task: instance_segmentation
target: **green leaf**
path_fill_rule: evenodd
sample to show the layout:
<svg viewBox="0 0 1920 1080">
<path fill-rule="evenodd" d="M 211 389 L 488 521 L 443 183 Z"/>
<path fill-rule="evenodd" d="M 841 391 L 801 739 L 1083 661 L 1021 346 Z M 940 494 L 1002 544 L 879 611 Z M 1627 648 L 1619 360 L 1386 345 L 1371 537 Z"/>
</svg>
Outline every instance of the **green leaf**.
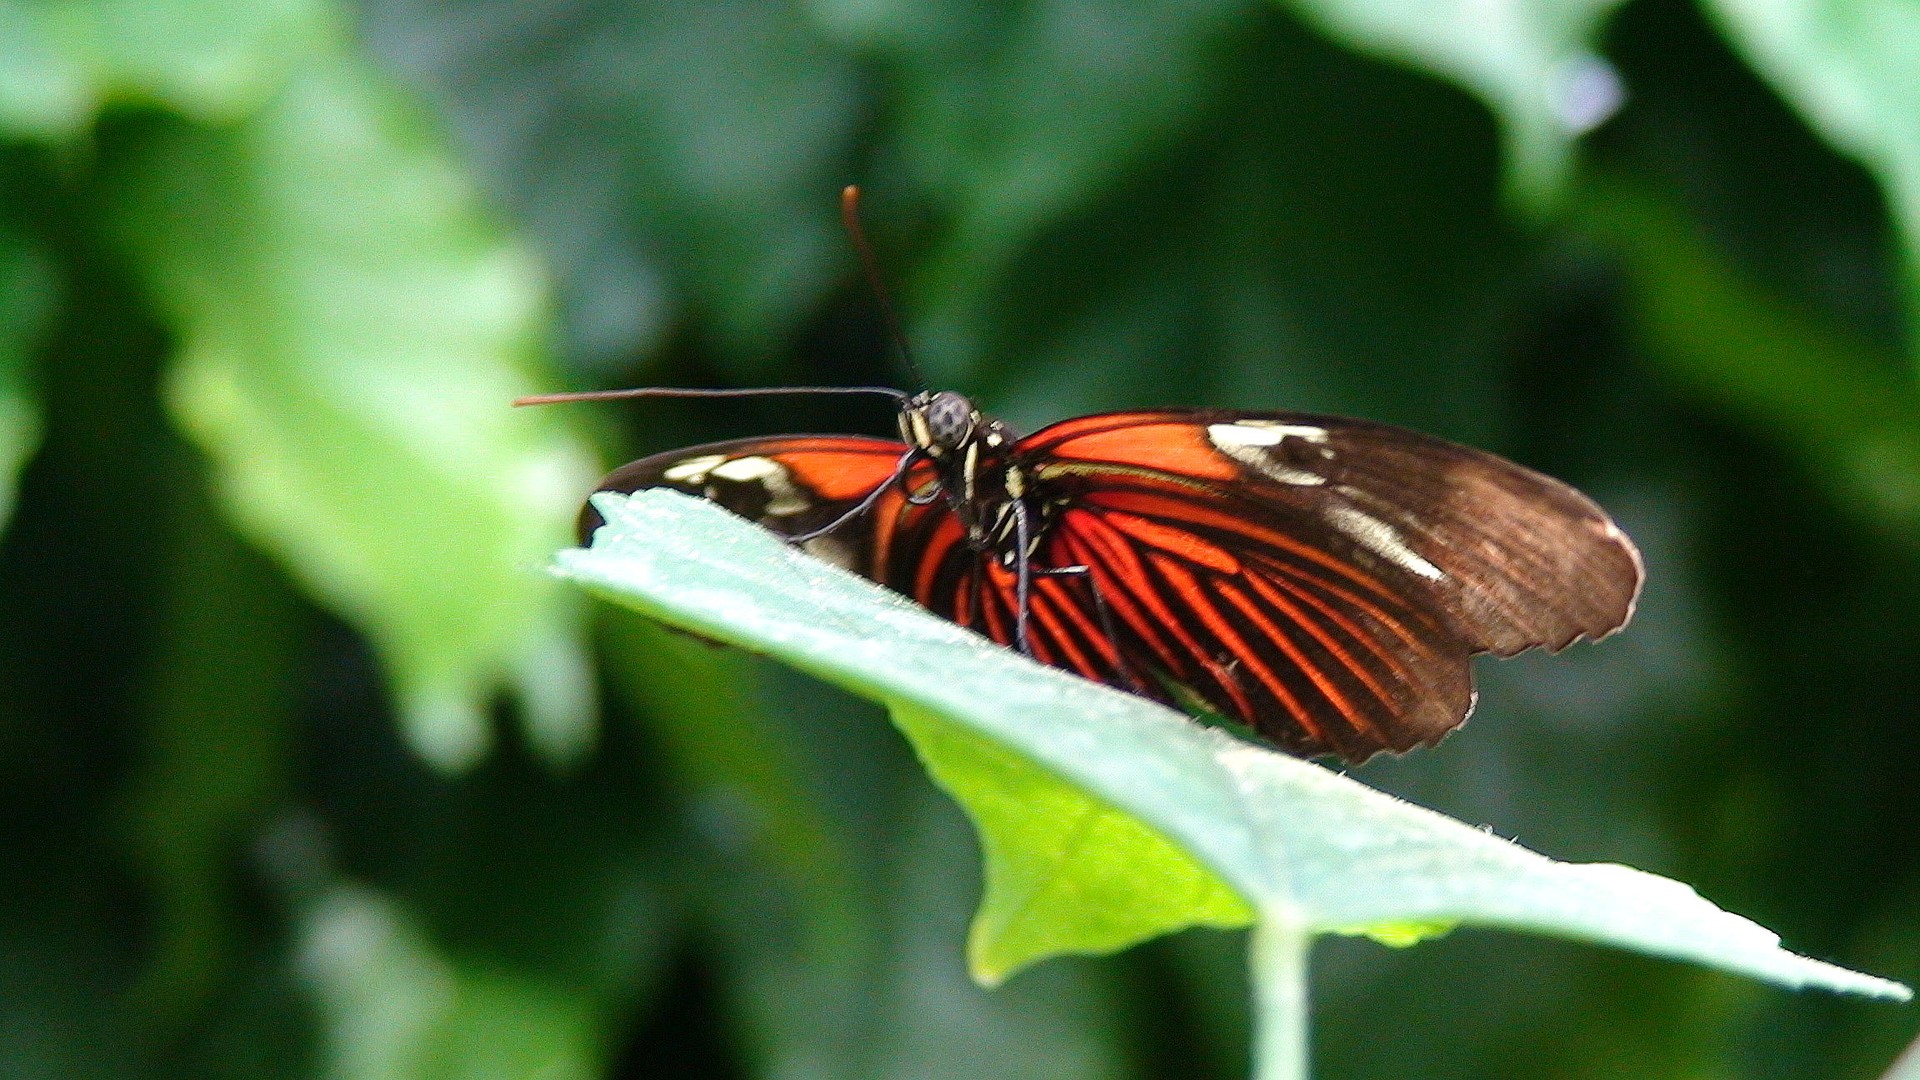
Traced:
<svg viewBox="0 0 1920 1080">
<path fill-rule="evenodd" d="M 1920 321 L 1920 9 L 1906 0 L 1710 0 L 1705 6 L 1741 54 L 1827 141 L 1868 168 L 1883 186 L 1905 243 L 1911 317 Z"/>
<path fill-rule="evenodd" d="M 777 538 L 710 505 L 669 492 L 649 491 L 632 499 L 603 495 L 595 501 L 609 522 L 590 549 L 562 552 L 558 571 L 599 594 L 708 637 L 765 652 L 858 694 L 879 700 L 924 729 L 929 714 L 1024 759 L 1127 815 L 1191 857 L 1191 863 L 1143 867 L 1151 879 L 1200 898 L 1176 919 L 1160 904 L 1144 913 L 1089 912 L 1072 887 L 1084 881 L 1097 898 L 1101 867 L 1060 860 L 1056 883 L 1033 910 L 1028 935 L 1042 928 L 1057 941 L 1085 942 L 1090 919 L 1104 919 L 1111 940 L 1219 918 L 1218 892 L 1194 889 L 1193 866 L 1204 866 L 1259 914 L 1262 924 L 1319 933 L 1414 923 L 1480 923 L 1591 941 L 1707 964 L 1778 983 L 1905 999 L 1907 988 L 1787 952 L 1765 928 L 1714 907 L 1683 884 L 1613 864 L 1561 864 L 1458 821 L 1402 802 L 1317 766 L 1205 729 L 1158 705 L 1036 665 L 928 613 L 895 594 L 789 549 Z M 975 820 L 996 820 L 1003 811 L 973 806 Z"/>
<path fill-rule="evenodd" d="M 747 0 L 635 7 L 619 0 L 589 0 L 540 11 L 538 35 L 501 34 L 498 8 L 422 0 L 370 0 L 361 23 L 371 48 L 390 64 L 429 84 L 444 101 L 474 157 L 550 254 L 574 350 L 595 367 L 629 364 L 690 316 L 742 369 L 761 370 L 846 272 L 846 250 L 835 212 L 865 105 L 854 58 L 831 48 L 791 5 Z"/>
<path fill-rule="evenodd" d="M 83 135 L 104 103 L 116 99 L 163 104 L 185 115 L 208 121 L 231 121 L 261 104 L 284 75 L 292 59 L 303 55 L 321 37 L 332 10 L 320 0 L 175 0 L 162 6 L 130 0 L 0 0 L 0 133 L 39 139 L 70 140 Z"/>
<path fill-rule="evenodd" d="M 1406 63 L 1454 81 L 1487 102 L 1506 130 L 1511 187 L 1522 200 L 1534 204 L 1555 193 L 1565 178 L 1575 139 L 1610 116 L 1623 94 L 1614 70 L 1592 49 L 1592 38 L 1621 0 L 1506 0 L 1493 4 L 1467 0 L 1290 0 L 1289 7 L 1340 41 L 1364 53 Z"/>
<path fill-rule="evenodd" d="M 138 770 L 128 795 L 122 828 L 153 893 L 153 946 L 135 997 L 154 1029 L 173 1036 L 205 1003 L 235 961 L 233 934 L 237 904 L 227 891 L 236 849 L 277 796 L 286 777 L 297 684 L 297 650 L 307 618 L 286 581 L 224 526 L 203 492 L 195 491 L 174 503 L 158 649 L 147 694 Z"/>
<path fill-rule="evenodd" d="M 175 417 L 216 462 L 219 493 L 229 514 L 256 541 L 286 562 L 309 591 L 371 638 L 385 660 L 407 732 L 427 758 L 449 768 L 472 762 L 486 749 L 486 705 L 500 680 L 517 679 L 533 742 L 554 757 L 575 753 L 591 736 L 591 697 L 566 598 L 529 568 L 564 537 L 578 491 L 589 485 L 594 465 L 561 411 L 509 409 L 513 396 L 553 385 L 541 363 L 543 282 L 530 257 L 493 228 L 442 142 L 379 81 L 351 60 L 320 58 L 301 70 L 269 107 L 247 122 L 219 131 L 158 124 L 118 172 L 119 228 L 182 342 L 165 389 Z"/>
<path fill-rule="evenodd" d="M 1037 233 L 1071 216 L 1155 152 L 1166 150 L 1211 100 L 1212 74 L 1248 13 L 1242 6 L 1220 0 L 1054 0 L 995 8 L 838 0 L 814 0 L 810 8 L 822 22 L 857 46 L 882 53 L 898 71 L 897 150 L 952 218 L 913 284 L 916 352 L 944 382 L 967 382 L 960 366 L 982 364 L 986 350 L 974 339 L 975 313 Z M 955 64 L 956 54 L 976 59 Z"/>
<path fill-rule="evenodd" d="M 41 434 L 41 421 L 30 368 L 52 305 L 54 291 L 49 270 L 39 252 L 16 235 L 4 222 L 0 222 L 0 529 L 4 526 L 12 510 L 18 473 L 38 445 Z"/>
<path fill-rule="evenodd" d="M 657 777 L 643 776 L 613 754 L 600 754 L 561 774 L 513 746 L 456 779 L 437 776 L 415 763 L 388 733 L 368 729 L 378 716 L 339 717 L 303 791 L 325 817 L 297 813 L 275 822 L 255 843 L 295 923 L 297 954 L 323 1021 L 316 1049 L 331 1065 L 322 1075 L 410 1080 L 457 1076 L 600 1077 L 639 1008 L 656 1000 L 679 946 L 679 908 L 658 826 Z M 382 748 L 376 757 L 364 749 L 371 735 Z"/>
<path fill-rule="evenodd" d="M 299 947 L 301 966 L 319 1001 L 328 1075 L 343 1080 L 451 1080 L 458 1077 L 536 1077 L 542 1080 L 591 1080 L 604 1070 L 601 1028 L 591 996 L 535 980 L 507 969 L 465 961 L 440 951 L 398 906 L 372 890 L 335 885 L 303 910 Z"/>
<path fill-rule="evenodd" d="M 969 939 L 969 962 L 976 980 L 992 986 L 1040 958 L 1066 953 L 1106 954 L 1185 926 L 1242 927 L 1253 922 L 1254 912 L 1242 898 L 1159 833 L 1017 753 L 933 713 L 902 704 L 892 713 L 935 779 L 972 815 L 986 854 L 985 893 Z"/>
<path fill-rule="evenodd" d="M 1291 408 L 1376 416 L 1465 439 L 1487 441 L 1504 408 L 1495 395 L 1494 359 L 1516 316 L 1514 284 L 1524 271 L 1526 251 L 1499 204 L 1491 124 L 1464 95 L 1435 93 L 1430 81 L 1355 56 L 1288 18 L 1268 16 L 1211 77 L 1222 87 L 1219 102 L 1140 174 L 1046 232 L 1044 241 L 994 284 L 983 306 L 966 317 L 983 343 L 979 354 L 1006 382 L 968 387 L 1025 410 L 1007 418 L 1028 429 L 1064 415 L 1172 401 L 1253 408 Z"/>
<path fill-rule="evenodd" d="M 1646 183 L 1621 175 L 1596 174 L 1583 185 L 1575 220 L 1622 255 L 1629 282 L 1628 300 L 1647 356 L 1694 393 L 1725 408 L 1804 457 L 1835 490 L 1838 505 L 1859 511 L 1870 522 L 1920 536 L 1920 395 L 1897 358 L 1808 307 L 1789 303 L 1740 271 L 1729 257 L 1715 250 L 1677 204 Z"/>
</svg>

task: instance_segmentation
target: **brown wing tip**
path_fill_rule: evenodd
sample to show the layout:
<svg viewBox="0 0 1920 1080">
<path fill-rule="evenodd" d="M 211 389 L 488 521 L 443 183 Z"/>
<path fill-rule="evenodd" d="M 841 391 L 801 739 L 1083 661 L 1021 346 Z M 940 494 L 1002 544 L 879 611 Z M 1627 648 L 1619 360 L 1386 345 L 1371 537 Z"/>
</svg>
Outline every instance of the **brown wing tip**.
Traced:
<svg viewBox="0 0 1920 1080">
<path fill-rule="evenodd" d="M 1602 516 L 1596 524 L 1601 538 L 1625 559 L 1625 595 L 1609 606 L 1599 619 L 1587 625 L 1573 628 L 1562 639 L 1544 644 L 1545 652 L 1557 653 L 1582 639 L 1595 642 L 1601 641 L 1624 629 L 1631 621 L 1636 612 L 1646 579 L 1644 557 L 1629 536 L 1610 517 Z"/>
<path fill-rule="evenodd" d="M 1472 651 L 1477 655 L 1489 655 L 1506 659 L 1537 648 L 1554 655 L 1582 640 L 1600 642 L 1625 628 L 1635 615 L 1646 579 L 1644 559 L 1632 540 L 1612 519 L 1597 511 L 1592 523 L 1602 549 L 1594 553 L 1593 562 L 1606 562 L 1606 549 L 1619 558 L 1600 571 L 1601 587 L 1596 592 L 1604 595 L 1598 603 L 1580 605 L 1584 610 L 1563 611 L 1564 625 L 1552 631 L 1537 627 L 1535 633 L 1498 643 L 1482 643 Z"/>
<path fill-rule="evenodd" d="M 1632 539 L 1609 516 L 1603 519 L 1602 532 L 1605 539 L 1615 544 L 1627 556 L 1631 569 L 1631 587 L 1618 619 L 1613 625 L 1591 636 L 1593 640 L 1599 640 L 1625 627 L 1635 614 L 1645 584 L 1646 574 L 1644 557 Z"/>
</svg>

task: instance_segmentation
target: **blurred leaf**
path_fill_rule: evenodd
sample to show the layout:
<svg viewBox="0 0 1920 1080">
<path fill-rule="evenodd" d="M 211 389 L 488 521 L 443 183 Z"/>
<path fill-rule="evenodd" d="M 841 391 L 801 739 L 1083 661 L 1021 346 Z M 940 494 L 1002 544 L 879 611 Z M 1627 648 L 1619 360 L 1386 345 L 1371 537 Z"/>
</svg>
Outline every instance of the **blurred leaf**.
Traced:
<svg viewBox="0 0 1920 1080">
<path fill-rule="evenodd" d="M 1911 367 L 1904 353 L 1907 293 L 1902 276 L 1902 245 L 1886 193 L 1873 173 L 1837 150 L 1744 58 L 1707 9 L 1688 0 L 1651 0 L 1625 8 L 1609 31 L 1610 54 L 1634 89 L 1633 101 L 1591 141 L 1593 167 L 1657 187 L 1683 208 L 1698 230 L 1755 280 L 1792 302 L 1810 304 L 1855 333 L 1896 354 L 1899 367 Z"/>
<path fill-rule="evenodd" d="M 34 357 L 54 301 L 54 288 L 49 268 L 40 252 L 14 233 L 6 221 L 0 221 L 0 529 L 4 529 L 13 506 L 17 475 L 39 443 L 41 423 L 37 395 L 31 373 Z"/>
<path fill-rule="evenodd" d="M 1910 536 L 1920 535 L 1920 393 L 1900 362 L 1809 309 L 1777 297 L 1743 275 L 1728 258 L 1715 250 L 1675 204 L 1647 186 L 1619 176 L 1596 176 L 1581 197 L 1577 219 L 1597 237 L 1616 247 L 1625 261 L 1636 325 L 1649 357 L 1695 393 L 1720 404 L 1806 458 L 1834 485 L 1838 505 L 1861 509 L 1876 523 L 1891 525 Z"/>
<path fill-rule="evenodd" d="M 1555 193 L 1564 181 L 1575 138 L 1611 117 L 1625 93 L 1614 70 L 1591 47 L 1591 41 L 1620 0 L 1377 0 L 1288 0 L 1289 6 L 1339 40 L 1364 53 L 1403 62 L 1452 80 L 1484 99 L 1505 128 L 1511 187 L 1525 200 L 1536 204 Z"/>
<path fill-rule="evenodd" d="M 1392 419 L 1464 439 L 1488 440 L 1503 412 L 1496 366 L 1501 342 L 1510 334 L 1528 251 L 1499 208 L 1495 132 L 1485 113 L 1462 94 L 1436 95 L 1429 80 L 1353 56 L 1276 11 L 1268 11 L 1218 68 L 1221 99 L 1174 145 L 1083 211 L 1055 225 L 968 317 L 1002 387 L 969 387 L 1005 399 L 1016 428 L 1086 411 L 1161 403 L 1320 410 Z"/>
<path fill-rule="evenodd" d="M 884 56 L 897 76 L 893 140 L 905 166 L 928 187 L 950 222 L 912 284 L 916 350 L 941 383 L 967 383 L 985 357 L 976 334 L 976 310 L 1036 233 L 1069 217 L 1152 155 L 1169 148 L 1213 94 L 1210 73 L 1248 15 L 1244 6 L 1222 0 L 1053 0 L 995 7 L 839 0 L 810 0 L 815 17 L 845 40 Z M 885 214 L 883 194 L 874 203 Z"/>
<path fill-rule="evenodd" d="M 319 999 L 326 1033 L 326 1072 L 337 1080 L 452 1080 L 458 1078 L 524 1077 L 542 1080 L 590 1080 L 602 1074 L 600 1023 L 583 996 L 504 970 L 459 961 L 438 951 L 393 903 L 368 890 L 341 885 L 314 902 L 302 921 L 301 961 Z"/>
<path fill-rule="evenodd" d="M 624 609 L 608 609 L 609 679 L 630 699 L 645 706 L 652 732 L 670 759 L 673 774 L 692 789 L 687 796 L 708 805 L 713 814 L 727 814 L 740 833 L 727 843 L 753 849 L 760 858 L 780 869 L 800 895 L 808 947 L 825 957 L 844 951 L 864 929 L 862 911 L 866 899 L 853 854 L 803 777 L 795 751 L 759 717 L 770 706 L 755 667 L 740 655 L 667 630 Z"/>
<path fill-rule="evenodd" d="M 10 1080 L 119 1080 L 139 1074 L 132 1024 L 115 997 L 119 974 L 111 963 L 111 948 L 93 911 L 62 910 L 42 897 L 37 910 L 7 910 L 8 924 L 0 933 L 0 1059 Z M 26 919 L 55 925 L 22 926 Z"/>
<path fill-rule="evenodd" d="M 331 10 L 320 0 L 173 0 L 161 7 L 133 0 L 0 0 L 0 133 L 37 139 L 72 140 L 84 134 L 105 102 L 115 99 L 159 103 L 186 115 L 210 122 L 234 120 L 262 104 L 293 62 L 320 40 Z"/>
<path fill-rule="evenodd" d="M 400 1076 L 523 1075 L 489 1071 L 501 1056 L 595 1063 L 611 1060 L 633 1012 L 653 999 L 680 937 L 681 911 L 666 887 L 656 786 L 618 754 L 603 752 L 560 774 L 513 743 L 458 778 L 434 774 L 405 749 L 381 710 L 355 716 L 357 702 L 328 695 L 319 733 L 327 748 L 311 756 L 304 789 L 324 816 L 288 815 L 257 844 L 299 923 L 300 950 L 325 1020 L 318 1043 L 323 1056 L 350 1059 L 383 1040 Z M 566 1064 L 569 1074 L 598 1075 L 598 1066 Z M 396 993 L 373 1012 L 361 998 Z M 401 992 L 411 980 L 424 987 L 410 998 Z M 610 749 L 623 746 L 618 731 L 608 733 Z"/>
<path fill-rule="evenodd" d="M 969 964 L 976 980 L 991 986 L 1042 958 L 1066 953 L 1107 954 L 1189 924 L 1227 928 L 1250 925 L 1255 915 L 1246 902 L 1159 833 L 1019 754 L 923 710 L 904 704 L 894 707 L 895 720 L 908 735 L 934 778 L 972 815 L 985 852 L 986 890 L 968 941 Z"/>
<path fill-rule="evenodd" d="M 286 1080 L 323 1075 L 315 1065 L 318 1021 L 309 986 L 288 959 L 284 943 L 277 939 L 272 946 L 246 951 L 221 991 L 197 1019 L 189 1043 L 179 1051 L 173 1075 L 188 1075 L 200 1080 Z"/>
<path fill-rule="evenodd" d="M 954 804 L 923 783 L 912 790 L 882 877 L 888 898 L 888 964 L 878 977 L 882 1015 L 870 1018 L 876 1055 L 860 1075 L 918 1080 L 1111 1080 L 1138 1075 L 1130 1060 L 1134 1039 L 1120 1007 L 1116 966 L 1076 958 L 1046 966 L 990 993 L 969 978 L 968 965 L 954 945 L 966 932 L 969 915 L 980 894 L 975 845 L 964 816 Z"/>
<path fill-rule="evenodd" d="M 826 762 L 815 760 L 833 740 L 833 720 L 785 693 L 762 663 L 655 624 L 624 609 L 607 607 L 608 673 L 615 687 L 641 710 L 675 785 L 689 834 L 688 885 L 718 947 L 722 986 L 749 1064 L 768 1078 L 865 1076 L 874 1050 L 885 944 L 872 868 L 855 848 L 852 822 L 828 815 L 835 795 L 869 813 L 891 793 L 886 784 L 862 773 L 870 754 Z"/>
<path fill-rule="evenodd" d="M 672 492 L 650 491 L 631 499 L 602 494 L 594 501 L 608 521 L 591 549 L 563 551 L 559 570 L 597 593 L 706 636 L 767 651 L 795 666 L 897 709 L 935 715 L 974 738 L 1000 744 L 1138 819 L 1209 868 L 1260 912 L 1262 920 L 1317 932 L 1459 921 L 1531 930 L 1713 965 L 1790 986 L 1813 986 L 1890 998 L 1908 997 L 1907 988 L 1785 952 L 1764 928 L 1712 906 L 1682 884 L 1613 864 L 1559 864 L 1467 825 L 1392 798 L 1306 762 L 1231 739 L 1146 701 L 1032 663 L 869 583 L 797 552 L 716 507 Z M 1064 902 L 1051 915 L 1069 927 L 1081 918 Z M 1189 912 L 1189 921 L 1218 917 L 1217 907 Z M 1191 889 L 1192 875 L 1182 870 L 1169 887 Z M 1159 911 L 1151 928 L 1166 929 L 1168 913 Z"/>
<path fill-rule="evenodd" d="M 139 770 L 123 821 L 154 895 L 154 944 L 137 1000 L 155 1027 L 169 1037 L 204 1003 L 229 964 L 236 900 L 231 880 L 237 852 L 284 781 L 294 700 L 295 658 L 305 614 L 279 576 L 219 521 L 204 496 L 194 493 L 176 503 L 164 597 Z"/>
<path fill-rule="evenodd" d="M 406 729 L 419 751 L 445 768 L 472 763 L 487 744 L 486 705 L 496 683 L 510 674 L 520 680 L 530 736 L 549 755 L 567 757 L 591 738 L 590 703 L 566 603 L 530 570 L 538 553 L 562 542 L 576 491 L 585 486 L 592 466 L 561 411 L 510 410 L 513 396 L 552 384 L 540 371 L 541 283 L 534 265 L 480 214 L 472 191 L 433 134 L 380 83 L 348 60 L 308 64 L 263 113 L 220 132 L 160 124 L 118 174 L 119 225 L 183 341 L 167 390 L 178 419 L 215 460 L 226 509 L 253 538 L 286 561 L 310 590 L 376 642 L 387 664 Z"/>
<path fill-rule="evenodd" d="M 1000 9 L 946 7 L 903 3 L 812 0 L 811 11 L 838 34 L 889 56 L 899 66 L 901 143 L 921 177 L 956 208 L 956 256 L 986 257 L 989 267 L 1041 223 L 1058 220 L 1148 152 L 1165 147 L 1194 109 L 1208 101 L 1204 70 L 1226 44 L 1227 32 L 1245 19 L 1244 8 L 1221 0 L 1054 0 Z M 976 64 L 953 64 L 950 59 L 961 49 L 981 58 Z"/>
<path fill-rule="evenodd" d="M 162 425 L 150 386 L 160 343 L 132 304 L 124 279 L 78 253 L 69 230 L 50 218 L 22 162 L 41 153 L 0 150 L 0 223 L 29 222 L 38 265 L 27 279 L 40 288 L 59 282 L 61 303 L 31 344 L 35 417 L 46 435 L 20 482 L 15 517 L 0 547 L 0 859 L 8 869 L 0 897 L 0 1075 L 45 1078 L 143 1076 L 143 1019 L 126 999 L 149 925 L 117 816 L 128 766 L 126 735 L 138 716 L 150 604 L 167 537 L 172 441 Z M 36 290 L 0 299 L 35 306 L 52 298 Z M 21 270 L 0 264 L 0 279 Z"/>
<path fill-rule="evenodd" d="M 373 48 L 392 66 L 423 81 L 445 100 L 464 141 L 547 249 L 557 270 L 566 321 L 578 351 L 594 366 L 632 363 L 689 314 L 711 328 L 726 358 L 758 371 L 843 274 L 845 263 L 835 210 L 864 101 L 851 58 L 836 54 L 781 0 L 632 5 L 608 0 L 587 0 L 530 8 L 519 0 L 490 0 L 456 5 L 420 0 L 374 0 L 364 5 L 364 26 Z"/>
<path fill-rule="evenodd" d="M 1712 0 L 1704 6 L 1715 15 L 1724 33 L 1763 77 L 1830 143 L 1868 168 L 1884 188 L 1898 228 L 1905 239 L 1910 319 L 1920 322 L 1920 10 L 1906 0 Z"/>
<path fill-rule="evenodd" d="M 682 912 L 669 891 L 661 800 L 652 777 L 632 769 L 625 755 L 601 754 L 562 775 L 521 753 L 507 752 L 453 782 L 437 781 L 399 864 L 387 871 L 394 893 L 446 949 L 467 965 L 568 992 L 604 1029 L 655 992 L 680 935 Z"/>
<path fill-rule="evenodd" d="M 881 981 L 887 970 L 876 896 L 859 924 L 823 926 L 823 918 L 841 913 L 821 910 L 816 897 L 784 867 L 768 861 L 760 851 L 731 846 L 743 818 L 756 817 L 757 807 L 704 794 L 689 806 L 699 840 L 685 846 L 698 865 L 689 882 L 720 979 L 724 1009 L 741 1061 L 751 1075 L 777 1080 L 862 1077 L 884 1035 L 885 989 Z"/>
</svg>

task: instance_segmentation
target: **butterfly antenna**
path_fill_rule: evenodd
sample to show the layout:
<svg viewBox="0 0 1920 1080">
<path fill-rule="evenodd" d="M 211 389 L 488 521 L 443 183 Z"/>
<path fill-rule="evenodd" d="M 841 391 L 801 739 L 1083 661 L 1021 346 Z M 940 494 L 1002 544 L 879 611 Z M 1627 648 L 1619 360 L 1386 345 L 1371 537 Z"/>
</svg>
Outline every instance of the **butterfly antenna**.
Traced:
<svg viewBox="0 0 1920 1080">
<path fill-rule="evenodd" d="M 915 362 L 903 328 L 882 277 L 877 259 L 866 236 L 859 217 L 860 190 L 857 185 L 847 185 L 842 192 L 842 217 L 844 226 L 861 260 L 865 274 L 876 298 L 884 320 L 903 362 L 921 389 L 928 389 L 927 381 Z"/>
<path fill-rule="evenodd" d="M 887 396 L 897 401 L 903 401 L 910 397 L 907 393 L 890 387 L 794 386 L 790 387 L 740 388 L 698 388 L 656 387 L 595 391 L 567 392 L 519 397 L 512 402 L 515 407 L 569 402 L 645 398 L 725 398 L 788 395 L 832 394 L 870 394 Z"/>
</svg>

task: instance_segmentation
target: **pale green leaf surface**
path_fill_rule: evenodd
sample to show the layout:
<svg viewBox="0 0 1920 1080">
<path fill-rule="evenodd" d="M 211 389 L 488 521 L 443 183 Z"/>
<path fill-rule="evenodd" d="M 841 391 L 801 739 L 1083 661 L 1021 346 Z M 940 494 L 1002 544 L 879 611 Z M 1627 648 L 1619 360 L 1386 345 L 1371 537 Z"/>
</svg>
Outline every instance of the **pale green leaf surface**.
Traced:
<svg viewBox="0 0 1920 1080">
<path fill-rule="evenodd" d="M 1575 139 L 1613 113 L 1623 92 L 1611 67 L 1593 49 L 1592 40 L 1618 0 L 1289 0 L 1291 8 L 1335 38 L 1360 51 L 1415 66 L 1454 81 L 1487 102 L 1504 127 L 1512 188 L 1525 200 L 1537 202 L 1557 190 L 1565 176 Z"/>
<path fill-rule="evenodd" d="M 1613 864 L 1561 864 L 1462 823 L 1400 801 L 1309 763 L 1233 739 L 1143 700 L 1034 664 L 930 614 L 891 592 L 787 548 L 779 539 L 705 503 L 653 490 L 634 498 L 595 497 L 608 522 L 591 548 L 562 552 L 558 570 L 601 595 L 705 636 L 762 651 L 912 717 L 930 714 L 1023 757 L 1128 815 L 1192 856 L 1266 918 L 1317 932 L 1347 932 L 1368 926 L 1460 922 L 1526 929 L 1704 963 L 1790 986 L 1814 986 L 1892 998 L 1908 997 L 1905 987 L 1786 952 L 1770 931 L 1704 901 L 1685 885 Z M 1125 915 L 1048 902 L 1056 942 L 1077 943 L 1095 921 L 1110 935 Z M 1168 928 L 1167 912 L 1151 909 L 1137 931 Z M 1219 917 L 1217 908 L 1187 912 L 1189 923 Z M 974 811 L 982 825 L 1006 816 Z M 1172 886 L 1192 890 L 1193 882 L 1175 875 Z M 1072 896 L 1063 880 L 1053 895 Z"/>
<path fill-rule="evenodd" d="M 324 33 L 331 7 L 320 0 L 173 0 L 165 5 L 126 0 L 0 0 L 0 131 L 32 138 L 67 140 L 83 135 L 104 103 L 116 99 L 158 103 L 200 120 L 235 120 L 262 103 L 285 74 L 291 59 L 307 51 Z"/>
<path fill-rule="evenodd" d="M 446 767 L 472 762 L 487 745 L 486 706 L 499 682 L 518 677 L 532 739 L 554 757 L 574 752 L 592 735 L 589 685 L 566 598 L 532 568 L 563 538 L 577 492 L 589 484 L 594 465 L 562 412 L 510 409 L 511 398 L 553 383 L 540 367 L 543 283 L 532 260 L 488 224 L 465 177 L 432 133 L 363 68 L 345 59 L 309 65 L 257 118 L 221 131 L 164 125 L 118 177 L 119 225 L 182 343 L 166 389 L 175 416 L 214 460 L 225 508 L 257 541 L 288 563 L 310 591 L 372 638 L 386 662 L 407 732 L 426 757 Z"/>
<path fill-rule="evenodd" d="M 1705 6 L 1741 54 L 1826 140 L 1867 167 L 1883 186 L 1905 242 L 1911 310 L 1920 313 L 1920 7 L 1907 0 L 1710 0 Z"/>
</svg>

